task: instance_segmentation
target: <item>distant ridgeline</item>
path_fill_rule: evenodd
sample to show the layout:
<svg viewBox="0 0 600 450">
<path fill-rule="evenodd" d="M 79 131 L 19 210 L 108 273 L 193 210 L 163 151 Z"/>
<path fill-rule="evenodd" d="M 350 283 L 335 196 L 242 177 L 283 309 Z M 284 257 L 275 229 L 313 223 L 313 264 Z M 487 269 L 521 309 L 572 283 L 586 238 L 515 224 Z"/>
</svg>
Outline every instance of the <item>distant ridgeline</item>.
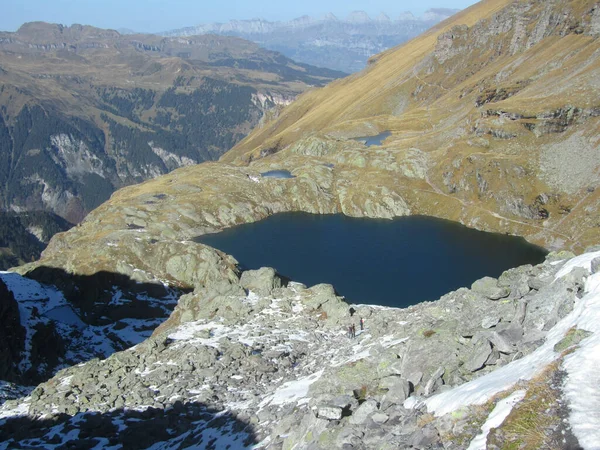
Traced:
<svg viewBox="0 0 600 450">
<path fill-rule="evenodd" d="M 237 38 L 210 36 L 186 38 L 165 38 L 149 35 L 121 35 L 115 31 L 77 25 L 69 27 L 43 23 L 24 24 L 16 33 L 0 33 L 0 209 L 7 211 L 51 211 L 73 223 L 78 222 L 120 187 L 149 179 L 183 166 L 216 159 L 250 132 L 266 113 L 271 116 L 310 86 L 320 86 L 344 74 L 296 63 L 281 55 Z"/>
<path fill-rule="evenodd" d="M 365 12 L 355 11 L 344 20 L 330 14 L 322 18 L 315 18 L 304 16 L 288 22 L 270 22 L 262 19 L 236 20 L 225 23 L 211 23 L 163 32 L 164 36 L 183 36 L 209 34 L 235 36 L 255 42 L 264 47 L 281 53 L 297 61 L 350 73 L 362 70 L 370 57 L 415 37 L 441 21 L 455 14 L 459 10 L 443 8 L 434 8 L 417 18 L 409 12 L 404 13 L 394 20 L 382 13 L 376 19 L 371 19 Z"/>
<path fill-rule="evenodd" d="M 0 213 L 0 271 L 39 259 L 41 253 L 50 239 L 54 234 L 68 230 L 73 225 L 60 217 L 48 212 L 6 213 Z"/>
</svg>

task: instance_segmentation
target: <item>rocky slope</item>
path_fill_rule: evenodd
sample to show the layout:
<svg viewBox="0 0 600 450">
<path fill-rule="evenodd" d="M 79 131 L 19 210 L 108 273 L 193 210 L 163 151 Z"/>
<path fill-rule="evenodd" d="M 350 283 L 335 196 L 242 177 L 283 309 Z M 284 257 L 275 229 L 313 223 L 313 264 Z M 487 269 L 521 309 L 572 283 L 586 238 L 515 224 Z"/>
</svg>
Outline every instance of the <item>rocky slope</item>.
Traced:
<svg viewBox="0 0 600 450">
<path fill-rule="evenodd" d="M 394 20 L 383 13 L 372 20 L 364 11 L 355 11 L 344 19 L 339 19 L 331 13 L 320 19 L 305 16 L 286 22 L 271 22 L 261 19 L 256 19 L 207 24 L 168 31 L 160 34 L 167 36 L 185 36 L 205 34 L 236 36 L 255 42 L 263 47 L 279 52 L 296 61 L 349 73 L 360 71 L 365 67 L 370 57 L 409 40 L 458 12 L 458 10 L 442 8 L 435 8 L 427 11 L 418 18 L 408 11 Z"/>
<path fill-rule="evenodd" d="M 107 199 L 116 188 L 151 178 L 179 167 L 217 158 L 242 138 L 265 117 L 276 115 L 278 109 L 312 86 L 319 86 L 343 74 L 294 62 L 277 53 L 261 49 L 257 45 L 237 38 L 210 36 L 179 38 L 166 38 L 150 35 L 121 35 L 115 31 L 77 25 L 71 27 L 42 23 L 24 24 L 16 33 L 0 33 L 0 209 L 19 211 L 49 210 L 76 224 L 91 210 Z"/>
<path fill-rule="evenodd" d="M 456 449 L 503 448 L 508 444 L 529 448 L 596 448 L 598 414 L 597 375 L 593 365 L 600 354 L 598 320 L 600 312 L 600 250 L 574 258 L 566 254 L 551 254 L 546 263 L 509 270 L 497 279 L 485 278 L 464 289 L 449 293 L 436 302 L 417 305 L 404 310 L 345 304 L 328 285 L 306 286 L 281 280 L 271 268 L 245 272 L 237 282 L 222 282 L 182 297 L 173 315 L 147 341 L 127 351 L 64 370 L 20 400 L 8 401 L 0 408 L 0 448 L 36 446 L 61 449 L 77 440 L 80 447 L 111 446 L 118 448 L 225 448 L 228 444 L 238 448 L 439 448 Z M 357 338 L 349 338 L 345 329 L 352 322 L 358 327 Z M 359 318 L 365 318 L 365 330 L 358 328 Z M 493 420 L 494 431 L 487 434 Z"/>
<path fill-rule="evenodd" d="M 47 380 L 59 370 L 98 357 L 105 358 L 117 351 L 123 350 L 141 342 L 150 336 L 153 330 L 170 316 L 181 292 L 176 289 L 126 282 L 121 278 L 98 275 L 87 279 L 72 279 L 54 270 L 49 278 L 53 284 L 42 284 L 14 273 L 0 271 L 0 314 L 1 334 L 0 359 L 2 363 L 0 379 L 28 385 Z"/>
<path fill-rule="evenodd" d="M 512 269 L 497 279 L 484 279 L 432 302 L 401 310 L 354 305 L 354 314 L 329 285 L 306 287 L 279 278 L 272 268 L 241 273 L 234 258 L 191 240 L 196 236 L 285 211 L 344 214 L 363 217 L 391 217 L 412 214 L 428 214 L 460 221 L 472 227 L 518 234 L 548 247 L 579 249 L 598 243 L 597 120 L 594 110 L 600 7 L 590 1 L 546 2 L 486 0 L 423 37 L 379 57 L 367 71 L 305 95 L 219 161 L 180 169 L 142 184 L 121 189 L 72 230 L 54 237 L 40 260 L 17 269 L 28 277 L 69 287 L 77 280 L 91 280 L 88 297 L 71 288 L 67 300 L 96 321 L 111 310 L 110 285 L 115 279 L 151 287 L 189 289 L 171 315 L 147 341 L 121 353 L 64 370 L 23 398 L 3 404 L 0 447 L 66 447 L 76 438 L 83 447 L 165 448 L 247 446 L 257 443 L 268 448 L 373 448 L 375 444 L 398 448 L 492 448 L 597 448 L 600 404 L 598 389 L 600 287 L 598 247 L 576 258 L 567 252 L 551 254 L 545 264 Z M 365 317 L 368 328 L 353 341 L 344 335 L 349 324 Z M 391 130 L 381 145 L 369 147 L 359 138 Z M 289 170 L 294 178 L 274 178 L 261 175 L 271 169 Z M 575 107 L 565 115 L 547 113 L 568 103 Z"/>
</svg>

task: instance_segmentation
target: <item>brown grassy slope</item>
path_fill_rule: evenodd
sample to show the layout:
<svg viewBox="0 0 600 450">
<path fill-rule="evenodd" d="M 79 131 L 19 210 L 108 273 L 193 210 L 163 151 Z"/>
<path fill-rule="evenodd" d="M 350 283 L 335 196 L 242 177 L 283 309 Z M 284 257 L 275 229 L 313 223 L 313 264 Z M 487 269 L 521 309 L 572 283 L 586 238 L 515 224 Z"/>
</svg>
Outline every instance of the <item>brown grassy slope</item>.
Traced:
<svg viewBox="0 0 600 450">
<path fill-rule="evenodd" d="M 363 133 L 360 126 L 366 123 L 380 129 L 390 129 L 401 138 L 405 130 L 425 132 L 435 127 L 455 126 L 456 114 L 464 114 L 474 121 L 486 108 L 475 106 L 475 102 L 486 90 L 501 86 L 515 91 L 514 96 L 497 106 L 510 107 L 526 114 L 546 113 L 567 105 L 590 106 L 596 100 L 591 83 L 574 86 L 569 78 L 577 76 L 584 81 L 587 75 L 597 76 L 598 60 L 592 54 L 597 48 L 596 38 L 579 33 L 578 27 L 585 28 L 595 2 L 582 0 L 563 3 L 489 0 L 477 4 L 443 23 L 426 34 L 380 56 L 374 65 L 360 73 L 303 95 L 276 120 L 253 133 L 222 157 L 223 162 L 247 161 L 283 148 L 308 134 L 337 132 L 346 137 Z M 433 135 L 427 134 L 417 141 L 422 145 L 440 138 L 434 131 Z M 561 24 L 552 24 L 562 12 L 569 16 Z M 548 15 L 550 22 L 546 27 L 540 26 Z M 467 119 L 460 124 L 469 127 L 473 124 Z M 529 87 L 526 91 L 518 92 L 521 87 Z"/>
<path fill-rule="evenodd" d="M 444 201 L 435 208 L 425 194 L 412 198 L 413 213 L 433 214 L 485 229 L 522 234 L 532 241 L 550 247 L 583 248 L 600 240 L 600 99 L 600 5 L 591 0 L 551 1 L 511 1 L 490 0 L 481 2 L 410 42 L 377 57 L 373 65 L 361 73 L 308 93 L 284 110 L 280 118 L 253 133 L 222 157 L 221 161 L 245 164 L 276 152 L 286 155 L 286 149 L 303 145 L 307 137 L 339 140 L 390 130 L 393 135 L 382 144 L 386 152 L 397 155 L 412 148 L 429 155 L 425 181 Z M 388 187 L 412 189 L 414 183 L 397 177 Z M 513 227 L 530 226 L 527 232 Z M 461 203 L 462 211 L 450 206 Z"/>
<path fill-rule="evenodd" d="M 283 148 L 308 133 L 320 131 L 332 125 L 355 120 L 371 120 L 375 117 L 389 113 L 389 99 L 407 84 L 414 84 L 415 67 L 434 50 L 439 35 L 457 25 L 472 26 L 483 18 L 494 14 L 510 3 L 509 0 L 487 0 L 467 9 L 440 24 L 425 34 L 397 48 L 385 52 L 378 56 L 375 63 L 360 73 L 332 83 L 321 89 L 305 93 L 275 121 L 262 129 L 258 129 L 224 156 L 223 161 L 230 162 L 258 148 L 264 149 L 272 147 Z M 411 102 L 413 107 L 418 106 L 419 102 Z"/>
</svg>

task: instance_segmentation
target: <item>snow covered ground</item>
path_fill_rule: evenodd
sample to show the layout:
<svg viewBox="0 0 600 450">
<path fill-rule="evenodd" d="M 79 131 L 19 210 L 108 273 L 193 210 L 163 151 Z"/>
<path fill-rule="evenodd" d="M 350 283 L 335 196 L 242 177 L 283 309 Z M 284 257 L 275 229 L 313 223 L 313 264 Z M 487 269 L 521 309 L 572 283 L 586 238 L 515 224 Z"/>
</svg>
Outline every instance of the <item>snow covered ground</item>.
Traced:
<svg viewBox="0 0 600 450">
<path fill-rule="evenodd" d="M 530 380 L 562 355 L 553 349 L 571 329 L 579 329 L 594 333 L 579 344 L 573 353 L 565 357 L 564 366 L 568 374 L 564 389 L 571 411 L 570 424 L 581 445 L 587 450 L 600 450 L 600 373 L 597 369 L 600 364 L 600 272 L 587 277 L 584 296 L 580 299 L 575 298 L 575 309 L 551 329 L 547 335 L 545 343 L 534 352 L 495 371 L 451 390 L 432 396 L 424 401 L 429 411 L 440 417 L 469 405 L 482 405 L 494 396 L 513 387 L 519 380 Z M 592 252 L 574 258 L 566 263 L 556 275 L 555 281 L 579 267 L 591 270 L 591 261 L 600 256 L 600 252 Z M 415 397 L 411 397 L 404 403 L 407 408 L 414 407 L 420 403 Z M 475 439 L 472 449 L 481 448 L 480 439 Z M 494 421 L 495 426 L 502 424 Z"/>
<path fill-rule="evenodd" d="M 55 371 L 97 357 L 104 358 L 115 352 L 137 344 L 149 337 L 154 329 L 169 315 L 178 300 L 175 292 L 171 292 L 167 298 L 157 299 L 144 294 L 138 296 L 138 300 L 143 300 L 150 304 L 164 309 L 164 317 L 153 319 L 139 319 L 127 318 L 100 326 L 86 324 L 75 309 L 55 287 L 41 284 L 36 281 L 12 272 L 0 272 L 0 278 L 12 293 L 19 306 L 20 322 L 26 333 L 24 349 L 19 366 L 20 373 L 26 372 L 32 368 L 36 370 L 31 354 L 33 337 L 36 332 L 36 325 L 52 323 L 66 345 L 66 353 L 57 367 L 51 368 Z M 122 304 L 127 301 L 119 288 L 114 288 L 112 304 Z"/>
</svg>

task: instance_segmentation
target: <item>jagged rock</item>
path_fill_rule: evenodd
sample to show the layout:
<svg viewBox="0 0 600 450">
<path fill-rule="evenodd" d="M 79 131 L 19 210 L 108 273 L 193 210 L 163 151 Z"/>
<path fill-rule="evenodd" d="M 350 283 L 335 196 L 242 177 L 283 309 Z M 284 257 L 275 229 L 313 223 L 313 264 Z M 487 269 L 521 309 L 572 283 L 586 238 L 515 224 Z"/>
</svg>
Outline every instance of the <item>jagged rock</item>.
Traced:
<svg viewBox="0 0 600 450">
<path fill-rule="evenodd" d="M 356 410 L 359 405 L 358 400 L 354 396 L 350 395 L 342 395 L 334 398 L 331 402 L 331 404 L 342 409 L 344 411 L 348 412 Z"/>
<path fill-rule="evenodd" d="M 527 294 L 530 290 L 529 283 L 529 274 L 532 268 L 530 265 L 527 265 L 505 271 L 498 279 L 498 285 L 501 289 L 502 287 L 510 289 L 510 298 L 521 298 Z"/>
<path fill-rule="evenodd" d="M 430 395 L 443 385 L 442 377 L 445 372 L 445 368 L 441 367 L 434 372 L 424 388 L 424 395 L 426 396 Z"/>
<path fill-rule="evenodd" d="M 592 335 L 593 333 L 580 329 L 572 329 L 574 330 L 569 330 L 563 339 L 557 343 L 554 347 L 554 352 L 560 352 L 564 351 L 573 346 L 578 344 L 584 339 Z"/>
<path fill-rule="evenodd" d="M 481 369 L 490 356 L 492 352 L 492 348 L 489 342 L 485 340 L 476 345 L 470 358 L 465 364 L 465 368 L 471 372 L 475 372 Z"/>
<path fill-rule="evenodd" d="M 505 286 L 498 286 L 498 280 L 491 277 L 485 277 L 481 279 L 474 282 L 471 287 L 472 291 L 473 291 L 491 300 L 496 300 L 507 297 L 510 293 L 510 289 Z"/>
<path fill-rule="evenodd" d="M 359 406 L 357 410 L 353 412 L 353 413 L 349 420 L 351 424 L 359 425 L 364 423 L 372 414 L 378 410 L 378 402 L 372 399 L 368 399 L 363 403 Z"/>
<path fill-rule="evenodd" d="M 338 324 L 349 317 L 349 307 L 341 298 L 337 296 L 333 287 L 328 284 L 318 284 L 310 288 L 306 294 L 310 294 L 303 298 L 304 303 L 315 311 L 321 311 L 323 317 L 334 324 Z"/>
<path fill-rule="evenodd" d="M 425 449 L 431 448 L 435 443 L 439 441 L 439 434 L 435 428 L 430 425 L 428 425 L 416 431 L 412 434 L 410 438 L 409 443 L 412 448 L 419 449 Z"/>
<path fill-rule="evenodd" d="M 240 284 L 246 289 L 263 296 L 271 294 L 273 290 L 282 286 L 282 281 L 273 268 L 264 267 L 258 270 L 249 270 L 242 273 L 240 280 Z"/>
<path fill-rule="evenodd" d="M 495 326 L 500 322 L 500 317 L 495 317 L 487 316 L 483 319 L 481 324 L 482 328 L 487 329 L 491 328 Z"/>
<path fill-rule="evenodd" d="M 516 352 L 516 348 L 503 336 L 496 331 L 491 332 L 488 337 L 489 340 L 493 346 L 497 351 L 502 353 L 509 354 Z"/>
<path fill-rule="evenodd" d="M 389 380 L 384 384 L 380 383 L 380 387 L 383 388 L 387 387 L 388 391 L 382 399 L 382 405 L 397 404 L 402 404 L 409 396 L 411 392 L 411 385 L 409 381 L 403 378 L 399 377 L 389 377 L 385 380 Z"/>
<path fill-rule="evenodd" d="M 546 257 L 546 262 L 552 263 L 571 259 L 575 257 L 575 255 L 573 252 L 565 250 L 560 250 L 562 251 L 558 251 L 550 252 Z"/>
<path fill-rule="evenodd" d="M 523 327 L 519 323 L 513 322 L 508 323 L 503 323 L 499 324 L 496 328 L 496 333 L 507 342 L 513 345 L 517 345 L 521 340 L 523 336 L 524 332 Z"/>
</svg>

